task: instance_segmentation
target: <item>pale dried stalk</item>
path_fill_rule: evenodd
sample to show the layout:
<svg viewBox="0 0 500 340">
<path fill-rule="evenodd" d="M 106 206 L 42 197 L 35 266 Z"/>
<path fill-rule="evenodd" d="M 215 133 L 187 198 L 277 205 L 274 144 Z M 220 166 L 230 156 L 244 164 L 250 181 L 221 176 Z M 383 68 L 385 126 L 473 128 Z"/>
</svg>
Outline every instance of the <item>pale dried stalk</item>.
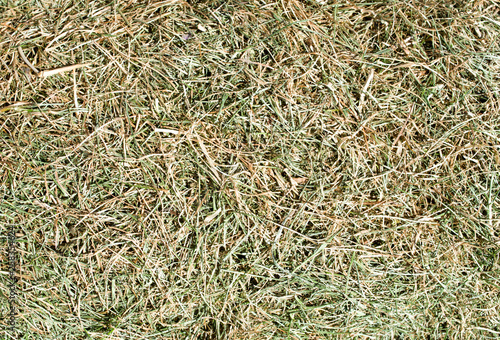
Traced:
<svg viewBox="0 0 500 340">
<path fill-rule="evenodd" d="M 38 77 L 47 77 L 61 73 L 74 70 L 83 67 L 91 65 L 91 63 L 86 63 L 82 64 L 78 64 L 67 66 L 62 67 L 54 69 L 42 71 L 37 74 Z"/>
<path fill-rule="evenodd" d="M 79 68 L 91 65 L 91 63 L 87 63 L 71 65 L 44 71 L 38 71 L 31 63 L 27 58 L 24 53 L 21 47 L 19 45 L 18 50 L 18 51 L 20 55 L 23 60 L 31 69 L 36 75 L 38 77 L 42 78 L 47 77 L 61 73 L 78 69 Z"/>
<path fill-rule="evenodd" d="M 374 71 L 373 68 L 370 72 L 369 76 L 365 85 L 362 91 L 359 105 L 358 110 L 361 114 L 361 111 L 364 105 L 365 101 L 365 97 L 369 87 L 374 75 Z"/>
</svg>

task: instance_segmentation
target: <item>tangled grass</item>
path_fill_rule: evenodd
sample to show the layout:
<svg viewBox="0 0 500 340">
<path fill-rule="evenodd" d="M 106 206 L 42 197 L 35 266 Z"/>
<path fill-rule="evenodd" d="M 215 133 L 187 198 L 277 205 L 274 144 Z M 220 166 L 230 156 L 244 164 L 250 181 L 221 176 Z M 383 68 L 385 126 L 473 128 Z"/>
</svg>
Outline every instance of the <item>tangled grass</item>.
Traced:
<svg viewBox="0 0 500 340">
<path fill-rule="evenodd" d="M 500 181 L 500 6 L 495 0 L 277 1 L 43 1 L 0 1 L 0 100 L 5 103 L 0 113 L 0 235 L 5 249 L 9 225 L 17 226 L 19 257 L 18 335 L 27 339 L 328 339 L 477 339 L 497 338 L 500 333 Z M 90 66 L 44 78 L 37 77 L 20 55 L 18 47 L 39 71 L 90 61 Z M 9 339 L 7 298 L 0 301 L 3 336 Z M 1 294 L 8 296 L 7 255 L 2 253 Z"/>
</svg>

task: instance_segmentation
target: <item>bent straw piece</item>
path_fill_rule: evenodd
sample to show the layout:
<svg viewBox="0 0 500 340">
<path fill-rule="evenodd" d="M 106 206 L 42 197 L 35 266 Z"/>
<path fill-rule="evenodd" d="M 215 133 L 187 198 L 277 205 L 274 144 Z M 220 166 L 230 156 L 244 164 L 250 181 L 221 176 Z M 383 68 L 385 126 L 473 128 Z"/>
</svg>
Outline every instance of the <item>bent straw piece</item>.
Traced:
<svg viewBox="0 0 500 340">
<path fill-rule="evenodd" d="M 31 69 L 35 74 L 39 74 L 39 72 L 27 58 L 24 53 L 21 47 L 22 46 L 18 46 L 18 51 L 20 55 L 23 60 Z"/>
<path fill-rule="evenodd" d="M 38 77 L 47 77 L 61 73 L 74 70 L 83 67 L 91 65 L 93 63 L 86 63 L 82 64 L 78 64 L 67 66 L 62 67 L 49 70 L 42 71 L 38 73 Z"/>
</svg>

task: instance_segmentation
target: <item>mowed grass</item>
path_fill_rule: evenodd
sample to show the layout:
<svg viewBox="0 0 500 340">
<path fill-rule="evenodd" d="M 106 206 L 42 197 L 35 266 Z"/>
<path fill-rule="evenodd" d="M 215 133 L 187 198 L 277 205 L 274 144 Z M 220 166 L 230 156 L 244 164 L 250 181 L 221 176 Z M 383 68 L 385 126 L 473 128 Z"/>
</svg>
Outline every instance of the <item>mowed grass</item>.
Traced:
<svg viewBox="0 0 500 340">
<path fill-rule="evenodd" d="M 450 1 L 255 1 L 41 1 L 0 1 L 0 223 L 1 247 L 6 248 L 9 225 L 17 226 L 19 260 L 18 333 L 8 333 L 8 265 L 6 253 L 2 252 L 0 323 L 3 338 L 48 339 L 490 339 L 500 337 L 500 9 L 498 0 Z M 18 46 L 39 71 L 91 61 L 91 66 L 39 79 L 19 54 Z"/>
</svg>

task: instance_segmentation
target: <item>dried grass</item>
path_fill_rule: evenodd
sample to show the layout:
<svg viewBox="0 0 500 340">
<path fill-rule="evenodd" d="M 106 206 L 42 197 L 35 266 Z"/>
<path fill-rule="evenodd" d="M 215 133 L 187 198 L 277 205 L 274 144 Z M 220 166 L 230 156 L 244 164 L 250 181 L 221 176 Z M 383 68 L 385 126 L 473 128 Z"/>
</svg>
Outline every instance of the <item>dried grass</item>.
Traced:
<svg viewBox="0 0 500 340">
<path fill-rule="evenodd" d="M 5 103 L 0 112 L 0 191 L 1 237 L 6 247 L 8 223 L 18 225 L 20 258 L 19 326 L 26 339 L 200 339 L 269 338 L 452 339 L 497 338 L 499 334 L 500 152 L 500 25 L 498 0 L 457 1 L 229 1 L 153 1 L 2 2 L 0 18 L 0 100 Z M 18 54 L 18 46 L 39 71 L 91 62 L 91 66 L 39 79 Z M 1 299 L 2 331 L 6 332 L 7 299 Z M 8 296 L 7 275 L 1 275 L 0 292 Z M 4 256 L 2 273 L 8 273 Z"/>
</svg>

